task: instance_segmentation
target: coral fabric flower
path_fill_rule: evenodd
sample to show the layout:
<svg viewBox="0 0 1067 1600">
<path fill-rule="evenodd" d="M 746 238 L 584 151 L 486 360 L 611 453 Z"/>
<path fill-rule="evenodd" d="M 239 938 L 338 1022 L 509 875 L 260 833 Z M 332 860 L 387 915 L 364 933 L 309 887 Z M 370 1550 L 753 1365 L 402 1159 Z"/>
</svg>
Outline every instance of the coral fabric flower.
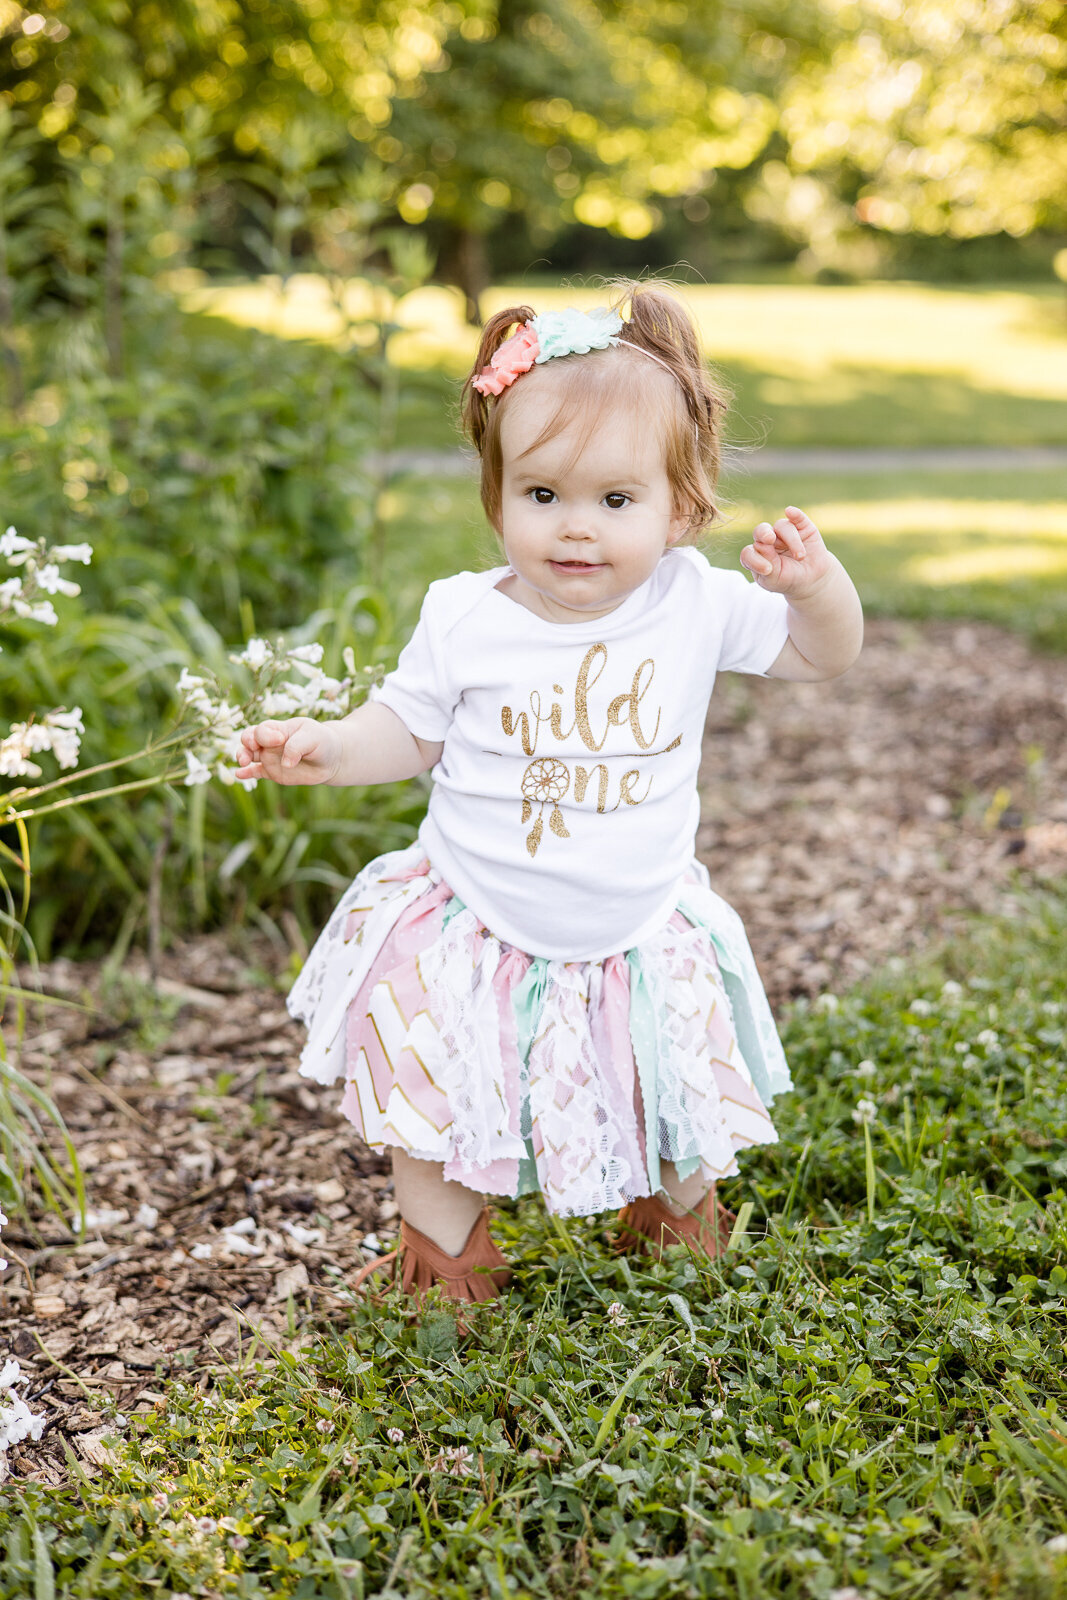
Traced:
<svg viewBox="0 0 1067 1600">
<path fill-rule="evenodd" d="M 528 322 L 501 345 L 488 364 L 471 385 L 484 395 L 498 395 L 520 375 L 528 371 L 539 357 L 540 348 L 537 334 L 533 325 Z"/>
</svg>

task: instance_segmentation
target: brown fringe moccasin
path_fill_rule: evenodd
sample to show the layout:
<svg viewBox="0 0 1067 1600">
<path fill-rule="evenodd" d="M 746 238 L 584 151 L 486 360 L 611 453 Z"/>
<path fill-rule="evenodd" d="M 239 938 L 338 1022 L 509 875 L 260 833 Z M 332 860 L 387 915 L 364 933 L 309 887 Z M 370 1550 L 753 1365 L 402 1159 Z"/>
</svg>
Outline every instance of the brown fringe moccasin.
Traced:
<svg viewBox="0 0 1067 1600">
<path fill-rule="evenodd" d="M 489 1233 L 489 1210 L 486 1206 L 472 1227 L 460 1256 L 451 1256 L 408 1222 L 401 1222 L 399 1248 L 361 1268 L 352 1281 L 353 1287 L 360 1287 L 376 1270 L 399 1265 L 404 1292 L 418 1296 L 435 1284 L 439 1284 L 446 1298 L 459 1301 L 486 1302 L 496 1299 L 498 1291 L 506 1287 L 512 1275 L 508 1263 Z"/>
<path fill-rule="evenodd" d="M 615 1247 L 619 1253 L 661 1256 L 665 1248 L 680 1243 L 699 1250 L 714 1260 L 725 1256 L 736 1216 L 718 1200 L 714 1189 L 709 1189 L 698 1208 L 678 1216 L 656 1196 L 638 1198 L 623 1207 L 618 1216 L 620 1234 Z"/>
</svg>

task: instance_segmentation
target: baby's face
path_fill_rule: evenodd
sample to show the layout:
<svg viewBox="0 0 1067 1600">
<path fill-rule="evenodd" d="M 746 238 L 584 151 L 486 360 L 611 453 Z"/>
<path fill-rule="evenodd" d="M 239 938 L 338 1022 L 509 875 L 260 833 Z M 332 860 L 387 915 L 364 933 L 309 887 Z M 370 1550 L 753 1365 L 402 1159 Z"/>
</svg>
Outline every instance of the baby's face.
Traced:
<svg viewBox="0 0 1067 1600">
<path fill-rule="evenodd" d="M 553 384 L 541 382 L 515 394 L 501 425 L 502 471 L 501 530 L 506 556 L 516 575 L 501 585 L 512 597 L 549 621 L 566 623 L 606 616 L 651 576 L 667 547 L 683 534 L 688 520 L 675 512 L 657 428 L 641 428 L 638 416 L 606 411 L 576 456 L 579 431 L 574 425 L 523 455 L 552 417 L 557 405 Z"/>
</svg>

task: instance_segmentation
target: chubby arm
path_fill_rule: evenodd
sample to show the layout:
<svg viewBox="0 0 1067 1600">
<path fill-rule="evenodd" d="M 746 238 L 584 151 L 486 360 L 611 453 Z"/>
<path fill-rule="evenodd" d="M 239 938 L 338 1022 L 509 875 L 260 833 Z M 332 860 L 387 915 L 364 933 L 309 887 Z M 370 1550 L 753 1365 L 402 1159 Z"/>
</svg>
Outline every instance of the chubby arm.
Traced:
<svg viewBox="0 0 1067 1600">
<path fill-rule="evenodd" d="M 236 774 L 237 779 L 266 778 L 287 786 L 327 783 L 335 786 L 366 785 L 398 781 L 416 776 L 432 767 L 440 757 L 444 745 L 416 738 L 391 708 L 374 701 L 365 703 L 339 721 L 321 723 L 305 717 L 263 722 L 241 732 L 242 749 Z"/>
<path fill-rule="evenodd" d="M 754 531 L 754 542 L 741 553 L 741 561 L 763 588 L 787 595 L 789 637 L 766 675 L 797 681 L 816 681 L 836 677 L 848 669 L 859 655 L 863 640 L 863 610 L 856 590 L 842 563 L 827 550 L 818 529 L 804 512 L 792 505 L 774 525 L 760 523 Z"/>
</svg>

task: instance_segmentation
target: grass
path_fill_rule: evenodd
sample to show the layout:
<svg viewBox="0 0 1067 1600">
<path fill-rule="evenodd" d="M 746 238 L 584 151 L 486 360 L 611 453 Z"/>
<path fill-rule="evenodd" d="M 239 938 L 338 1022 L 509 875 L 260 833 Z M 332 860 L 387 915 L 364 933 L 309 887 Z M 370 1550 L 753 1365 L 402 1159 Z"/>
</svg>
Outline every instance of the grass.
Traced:
<svg viewBox="0 0 1067 1600">
<path fill-rule="evenodd" d="M 1067 443 L 1067 302 L 1060 287 L 951 288 L 913 283 L 874 283 L 853 287 L 782 285 L 692 285 L 684 293 L 698 320 L 704 345 L 734 389 L 738 436 L 745 442 L 763 441 L 779 446 L 841 446 L 1026 445 Z M 403 443 L 427 448 L 453 445 L 452 380 L 462 377 L 476 353 L 477 333 L 463 323 L 458 295 L 442 287 L 426 287 L 408 296 L 397 313 L 406 328 L 392 342 L 394 360 L 431 386 L 425 403 L 411 408 L 403 422 Z M 246 326 L 267 327 L 284 337 L 331 338 L 338 328 L 321 279 L 296 276 L 283 299 L 270 280 L 186 288 L 184 304 Z M 599 303 L 602 291 L 517 284 L 496 286 L 483 297 L 485 315 L 531 298 L 538 309 Z M 353 309 L 367 310 L 367 290 L 357 284 L 351 290 Z"/>
<path fill-rule="evenodd" d="M 496 1230 L 518 1270 L 501 1306 L 474 1310 L 467 1340 L 442 1305 L 420 1317 L 393 1290 L 343 1309 L 273 1358 L 253 1339 L 208 1397 L 191 1381 L 168 1384 L 167 1401 L 115 1428 L 115 1466 L 97 1481 L 54 1492 L 18 1485 L 1 1510 L 0 1596 L 280 1595 L 302 1600 L 405 1595 L 481 1600 L 590 1596 L 852 1597 L 1058 1600 L 1067 1585 L 1067 1007 L 1061 982 L 1067 895 L 1048 896 L 919 965 L 893 969 L 851 994 L 795 1007 L 783 1025 L 797 1091 L 774 1105 L 781 1143 L 741 1155 L 742 1177 L 722 1187 L 728 1205 L 752 1198 L 757 1216 L 729 1265 L 694 1263 L 682 1250 L 651 1266 L 610 1255 L 603 1221 L 550 1226 L 536 1200 L 505 1203 Z"/>
</svg>

